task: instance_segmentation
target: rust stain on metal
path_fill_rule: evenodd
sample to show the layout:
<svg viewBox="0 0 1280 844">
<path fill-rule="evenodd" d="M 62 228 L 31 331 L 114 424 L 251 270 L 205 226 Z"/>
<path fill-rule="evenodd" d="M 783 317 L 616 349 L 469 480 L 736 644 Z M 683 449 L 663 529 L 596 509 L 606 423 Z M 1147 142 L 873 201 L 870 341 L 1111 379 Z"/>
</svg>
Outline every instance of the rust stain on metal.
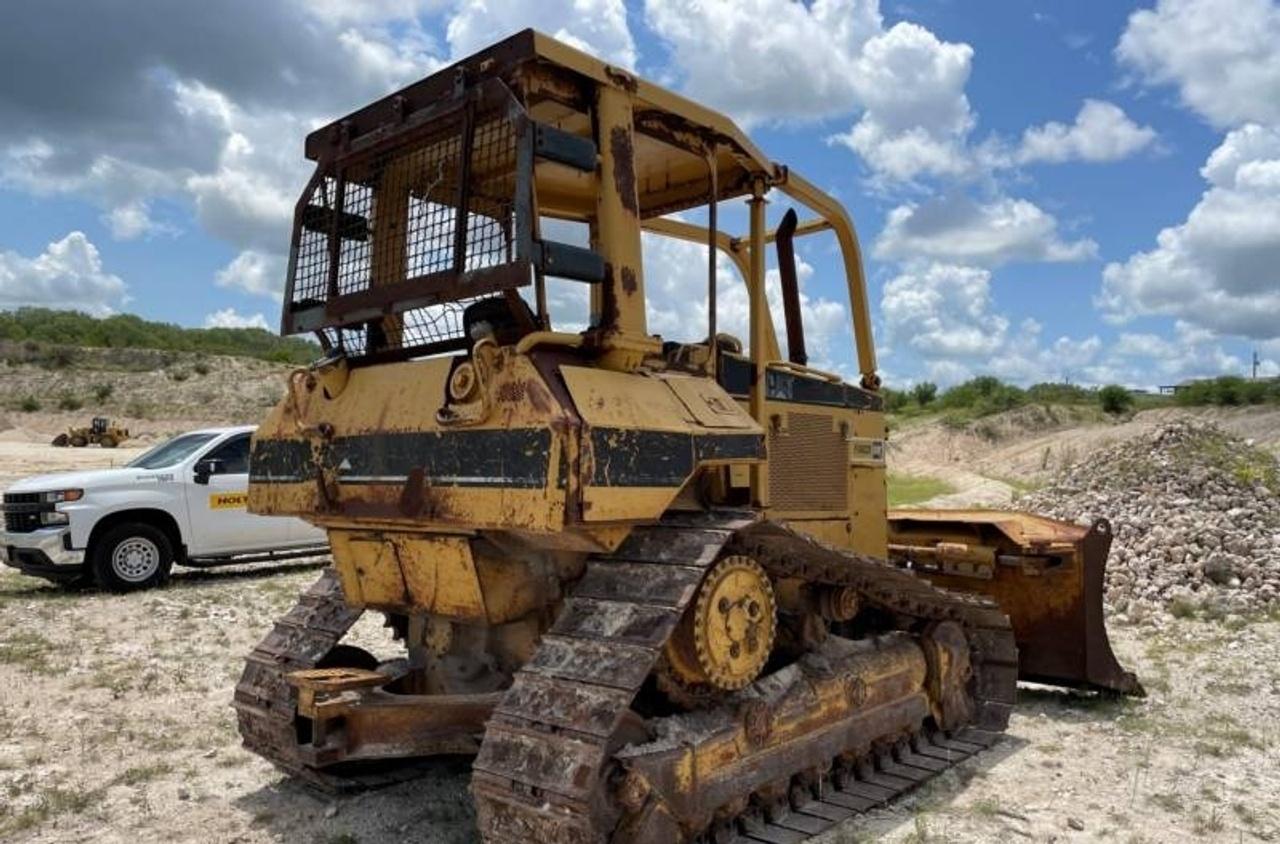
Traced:
<svg viewBox="0 0 1280 844">
<path fill-rule="evenodd" d="M 403 516 L 411 518 L 420 515 L 425 507 L 425 473 L 422 466 L 411 469 L 402 491 L 399 503 L 399 511 Z"/>
<path fill-rule="evenodd" d="M 624 266 L 621 271 L 621 279 L 623 291 L 629 296 L 634 295 L 638 289 L 638 282 L 636 272 L 630 267 Z"/>
<path fill-rule="evenodd" d="M 624 209 L 632 215 L 639 215 L 636 184 L 632 135 L 625 127 L 615 125 L 610 134 L 610 145 L 613 158 L 613 178 Z"/>
<path fill-rule="evenodd" d="M 611 263 L 606 262 L 603 284 L 600 285 L 601 301 L 601 325 L 605 327 L 616 326 L 620 316 L 620 311 L 617 299 L 616 287 L 614 283 L 614 269 Z"/>
<path fill-rule="evenodd" d="M 525 387 L 523 383 L 513 382 L 508 381 L 498 385 L 496 391 L 496 400 L 503 403 L 519 403 L 523 401 L 526 395 Z"/>
</svg>

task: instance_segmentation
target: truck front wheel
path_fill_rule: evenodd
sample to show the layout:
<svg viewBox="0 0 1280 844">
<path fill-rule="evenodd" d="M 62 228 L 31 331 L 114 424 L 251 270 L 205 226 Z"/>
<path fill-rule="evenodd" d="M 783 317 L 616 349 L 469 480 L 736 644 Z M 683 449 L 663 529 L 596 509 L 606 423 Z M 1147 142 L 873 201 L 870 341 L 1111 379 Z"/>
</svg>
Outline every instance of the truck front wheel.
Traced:
<svg viewBox="0 0 1280 844">
<path fill-rule="evenodd" d="M 95 581 L 102 588 L 115 592 L 124 592 L 147 589 L 160 585 L 167 580 L 173 563 L 173 550 L 171 541 L 162 530 L 146 523 L 124 523 L 108 529 L 95 543 L 91 551 L 91 564 Z"/>
</svg>

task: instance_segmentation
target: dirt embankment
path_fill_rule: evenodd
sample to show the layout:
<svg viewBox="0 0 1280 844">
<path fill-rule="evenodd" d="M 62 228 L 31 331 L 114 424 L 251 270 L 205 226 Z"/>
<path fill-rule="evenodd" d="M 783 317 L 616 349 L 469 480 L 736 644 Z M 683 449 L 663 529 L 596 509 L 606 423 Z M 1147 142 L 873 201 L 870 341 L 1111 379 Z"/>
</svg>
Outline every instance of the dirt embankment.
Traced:
<svg viewBox="0 0 1280 844">
<path fill-rule="evenodd" d="M 1062 469 L 1090 459 L 1098 452 L 1177 420 L 1189 420 L 1216 424 L 1224 431 L 1274 453 L 1280 453 L 1280 409 L 1269 407 L 1231 409 L 1217 408 L 1166 408 L 1143 411 L 1116 421 L 1087 408 L 1030 406 L 979 420 L 959 428 L 951 428 L 936 419 L 916 423 L 890 434 L 889 469 L 900 474 L 931 476 L 948 482 L 959 491 L 927 502 L 929 507 L 1006 506 L 1018 495 L 1041 486 Z"/>
<path fill-rule="evenodd" d="M 120 350 L 83 349 L 66 359 L 46 360 L 42 366 L 10 358 L 0 361 L 0 442 L 48 442 L 55 434 L 73 425 L 85 426 L 93 416 L 104 416 L 129 429 L 135 435 L 159 437 L 198 426 L 257 422 L 281 398 L 290 366 L 242 357 L 208 356 L 134 349 Z"/>
</svg>

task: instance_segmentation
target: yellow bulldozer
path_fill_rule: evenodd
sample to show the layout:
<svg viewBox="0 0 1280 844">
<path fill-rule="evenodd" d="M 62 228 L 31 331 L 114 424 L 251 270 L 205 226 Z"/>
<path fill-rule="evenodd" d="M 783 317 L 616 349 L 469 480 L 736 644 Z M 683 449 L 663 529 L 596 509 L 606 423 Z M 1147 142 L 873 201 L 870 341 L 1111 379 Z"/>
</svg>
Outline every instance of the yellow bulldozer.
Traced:
<svg viewBox="0 0 1280 844">
<path fill-rule="evenodd" d="M 335 563 L 251 653 L 233 698 L 244 744 L 299 779 L 330 789 L 362 788 L 411 775 L 433 754 L 474 754 L 471 788 L 480 838 L 486 842 L 796 842 L 879 805 L 997 741 L 1014 705 L 1018 679 L 1137 694 L 1142 687 L 1115 662 L 1102 621 L 1102 573 L 1110 538 L 1105 521 L 1086 528 L 1008 512 L 886 511 L 885 420 L 858 239 L 846 210 L 798 173 L 771 160 L 724 116 L 533 31 L 522 32 L 310 134 L 305 152 L 317 165 L 296 206 L 282 333 L 315 333 L 325 356 L 290 377 L 286 396 L 255 434 L 248 504 L 255 513 L 299 516 L 327 529 Z M 825 231 L 842 253 L 860 384 L 808 365 L 793 241 Z M 662 339 L 647 330 L 644 233 L 708 246 L 705 278 L 686 291 L 707 317 L 699 337 Z M 751 302 L 747 337 L 735 339 L 717 326 L 717 284 L 733 267 Z M 364 611 L 384 613 L 399 653 L 384 659 L 342 640 Z M 552 307 L 574 284 L 584 285 L 590 324 L 567 331 Z M 776 249 L 787 354 L 782 356 L 766 294 L 766 261 Z M 745 234 L 721 231 L 720 204 L 745 200 Z M 794 204 L 777 223 L 769 227 L 766 202 Z M 580 244 L 549 236 L 578 226 Z"/>
</svg>

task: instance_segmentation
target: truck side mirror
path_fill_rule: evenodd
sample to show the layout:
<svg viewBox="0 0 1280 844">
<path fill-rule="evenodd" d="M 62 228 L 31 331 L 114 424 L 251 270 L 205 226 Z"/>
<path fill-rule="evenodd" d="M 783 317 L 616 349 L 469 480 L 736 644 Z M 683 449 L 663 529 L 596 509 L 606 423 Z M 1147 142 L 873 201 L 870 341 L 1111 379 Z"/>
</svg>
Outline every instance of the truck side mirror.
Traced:
<svg viewBox="0 0 1280 844">
<path fill-rule="evenodd" d="M 221 461 L 213 458 L 208 458 L 197 461 L 194 468 L 194 483 L 202 485 L 208 485 L 210 476 L 219 472 Z"/>
</svg>

